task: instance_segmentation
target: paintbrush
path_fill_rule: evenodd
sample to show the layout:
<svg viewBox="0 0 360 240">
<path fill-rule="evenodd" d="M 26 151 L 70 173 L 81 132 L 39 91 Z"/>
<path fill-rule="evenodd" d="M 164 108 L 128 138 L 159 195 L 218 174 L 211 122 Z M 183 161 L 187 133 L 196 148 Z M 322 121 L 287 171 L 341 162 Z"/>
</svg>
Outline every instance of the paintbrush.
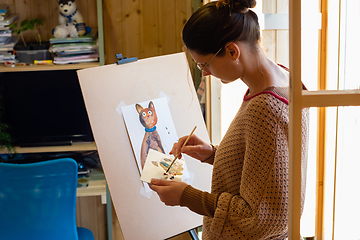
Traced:
<svg viewBox="0 0 360 240">
<path fill-rule="evenodd" d="M 197 127 L 196 125 L 194 128 L 188 136 L 184 143 L 183 143 L 182 147 L 184 147 L 187 143 L 193 133 Z M 177 153 L 179 154 L 176 154 L 174 159 L 171 163 L 167 170 L 166 171 L 167 174 L 173 164 L 180 155 L 181 152 Z"/>
</svg>

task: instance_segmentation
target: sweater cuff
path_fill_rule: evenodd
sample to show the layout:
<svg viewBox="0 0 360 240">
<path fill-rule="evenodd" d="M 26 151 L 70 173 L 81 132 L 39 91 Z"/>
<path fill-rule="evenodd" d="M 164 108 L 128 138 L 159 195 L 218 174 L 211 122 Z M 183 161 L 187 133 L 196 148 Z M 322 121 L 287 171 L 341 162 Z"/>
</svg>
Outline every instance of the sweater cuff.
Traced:
<svg viewBox="0 0 360 240">
<path fill-rule="evenodd" d="M 186 206 L 192 211 L 201 215 L 212 217 L 214 216 L 215 209 L 217 203 L 218 195 L 202 191 L 195 188 L 190 185 L 188 185 L 183 192 L 180 201 L 180 206 Z"/>
<path fill-rule="evenodd" d="M 215 154 L 217 150 L 218 146 L 214 146 L 213 144 L 210 144 L 212 148 L 212 154 L 206 159 L 202 161 L 204 163 L 213 164 L 215 156 Z"/>
</svg>

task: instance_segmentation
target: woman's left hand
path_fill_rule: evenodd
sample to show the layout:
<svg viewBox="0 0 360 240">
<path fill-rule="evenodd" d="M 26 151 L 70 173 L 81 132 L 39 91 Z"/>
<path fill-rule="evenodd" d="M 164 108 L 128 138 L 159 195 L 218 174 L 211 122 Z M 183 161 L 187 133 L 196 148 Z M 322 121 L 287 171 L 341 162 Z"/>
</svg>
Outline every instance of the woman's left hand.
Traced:
<svg viewBox="0 0 360 240">
<path fill-rule="evenodd" d="M 152 179 L 151 180 L 151 184 L 149 184 L 150 188 L 154 191 L 159 195 L 161 201 L 165 203 L 165 205 L 169 206 L 173 206 L 180 205 L 180 202 L 181 196 L 184 190 L 188 185 L 187 183 L 169 180 L 156 179 L 154 178 Z"/>
</svg>

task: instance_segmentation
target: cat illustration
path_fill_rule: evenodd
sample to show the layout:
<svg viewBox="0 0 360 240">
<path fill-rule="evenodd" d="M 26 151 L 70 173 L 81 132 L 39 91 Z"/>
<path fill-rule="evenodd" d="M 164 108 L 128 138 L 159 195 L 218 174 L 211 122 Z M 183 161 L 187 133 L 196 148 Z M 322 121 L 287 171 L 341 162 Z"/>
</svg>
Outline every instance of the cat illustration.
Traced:
<svg viewBox="0 0 360 240">
<path fill-rule="evenodd" d="M 136 103 L 136 109 L 139 114 L 139 119 L 141 123 L 145 128 L 145 134 L 142 142 L 141 149 L 141 166 L 143 170 L 148 153 L 149 149 L 152 149 L 165 154 L 160 137 L 156 129 L 157 120 L 157 116 L 156 114 L 154 105 L 152 101 L 150 101 L 148 107 L 149 108 L 144 108 L 140 105 Z"/>
</svg>

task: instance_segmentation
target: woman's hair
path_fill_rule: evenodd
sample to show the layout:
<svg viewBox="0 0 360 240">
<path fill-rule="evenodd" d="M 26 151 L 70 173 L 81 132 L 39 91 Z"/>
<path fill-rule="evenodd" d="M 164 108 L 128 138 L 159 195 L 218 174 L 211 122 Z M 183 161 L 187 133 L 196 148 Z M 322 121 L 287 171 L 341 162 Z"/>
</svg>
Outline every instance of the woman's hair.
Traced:
<svg viewBox="0 0 360 240">
<path fill-rule="evenodd" d="M 254 46 L 259 43 L 260 37 L 260 31 L 257 14 L 249 9 L 255 7 L 256 3 L 256 0 L 221 0 L 219 1 L 212 1 L 195 11 L 186 23 L 183 29 L 182 36 L 184 45 L 188 48 L 202 54 L 216 53 L 220 48 L 224 47 L 227 42 L 232 41 L 241 41 L 246 42 Z"/>
</svg>

